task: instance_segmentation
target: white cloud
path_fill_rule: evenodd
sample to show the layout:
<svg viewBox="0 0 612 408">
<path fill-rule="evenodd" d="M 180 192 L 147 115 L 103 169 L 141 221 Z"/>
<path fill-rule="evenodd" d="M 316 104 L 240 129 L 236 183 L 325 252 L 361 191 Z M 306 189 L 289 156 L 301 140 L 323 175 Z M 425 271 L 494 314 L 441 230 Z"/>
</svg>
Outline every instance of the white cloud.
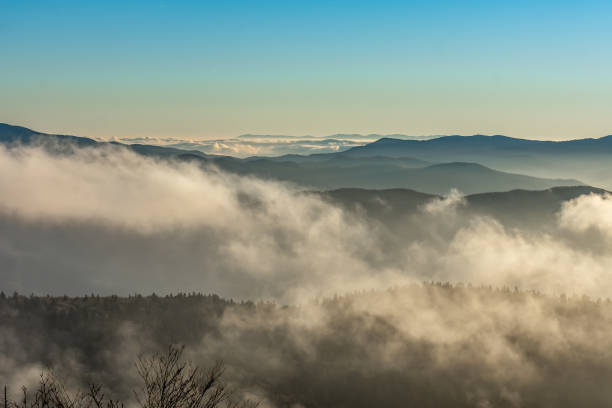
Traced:
<svg viewBox="0 0 612 408">
<path fill-rule="evenodd" d="M 191 164 L 145 158 L 118 146 L 78 149 L 74 155 L 51 155 L 39 148 L 0 149 L 0 220 L 6 233 L 0 241 L 0 256 L 6 266 L 2 272 L 9 289 L 58 292 L 63 286 L 67 292 L 114 291 L 122 293 L 200 289 L 238 297 L 274 297 L 288 302 L 317 295 L 369 288 L 379 288 L 416 281 L 434 279 L 536 288 L 554 291 L 581 291 L 605 296 L 612 291 L 612 282 L 607 273 L 612 265 L 611 251 L 595 247 L 580 235 L 586 227 L 610 232 L 610 198 L 586 195 L 564 205 L 559 217 L 560 234 L 509 230 L 493 219 L 460 215 L 455 209 L 466 204 L 458 192 L 426 204 L 417 215 L 396 221 L 404 226 L 397 237 L 380 225 L 283 184 L 227 174 L 211 167 L 201 168 Z"/>
</svg>

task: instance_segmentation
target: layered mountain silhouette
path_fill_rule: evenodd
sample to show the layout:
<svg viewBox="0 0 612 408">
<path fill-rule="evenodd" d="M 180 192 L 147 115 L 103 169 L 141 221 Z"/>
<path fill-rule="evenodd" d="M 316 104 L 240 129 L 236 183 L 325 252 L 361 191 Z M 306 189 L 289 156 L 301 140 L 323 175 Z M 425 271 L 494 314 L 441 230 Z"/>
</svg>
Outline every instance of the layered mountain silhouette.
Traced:
<svg viewBox="0 0 612 408">
<path fill-rule="evenodd" d="M 545 179 L 497 171 L 475 163 L 450 163 L 427 165 L 419 168 L 412 159 L 406 162 L 389 160 L 370 163 L 365 160 L 348 166 L 343 158 L 337 164 L 335 158 L 331 162 L 299 163 L 287 161 L 281 162 L 263 159 L 248 161 L 223 160 L 214 161 L 221 168 L 241 174 L 292 182 L 315 189 L 359 188 L 374 189 L 406 188 L 434 194 L 443 194 L 454 188 L 468 194 L 479 192 L 504 191 L 522 188 L 526 189 L 539 190 L 557 186 L 567 186 L 582 185 L 580 181 L 569 179 Z"/>
<path fill-rule="evenodd" d="M 409 157 L 434 162 L 447 162 L 451 161 L 474 162 L 503 171 L 514 172 L 541 177 L 577 178 L 590 184 L 612 189 L 612 181 L 609 175 L 612 170 L 612 135 L 594 139 L 580 139 L 565 141 L 544 141 L 520 139 L 497 135 L 493 136 L 475 135 L 473 136 L 448 136 L 427 140 L 403 140 L 391 138 L 384 138 L 372 143 L 350 149 L 339 154 L 344 156 L 364 158 L 376 156 L 396 157 Z"/>
<path fill-rule="evenodd" d="M 385 189 L 401 188 L 410 189 L 432 194 L 444 194 L 454 188 L 466 194 L 522 189 L 529 190 L 543 190 L 558 186 L 575 186 L 584 184 L 567 171 L 568 177 L 537 177 L 526 175 L 527 171 L 519 171 L 524 161 L 544 166 L 547 162 L 537 162 L 536 157 L 545 156 L 549 160 L 558 160 L 561 154 L 569 160 L 590 160 L 594 157 L 610 161 L 612 150 L 612 137 L 599 139 L 589 139 L 566 142 L 543 142 L 509 138 L 501 136 L 451 136 L 423 141 L 384 138 L 370 144 L 338 153 L 308 155 L 310 156 L 290 155 L 275 157 L 254 157 L 243 159 L 227 156 L 208 155 L 196 150 L 189 151 L 175 148 L 139 144 L 123 145 L 137 153 L 150 156 L 192 160 L 204 165 L 213 164 L 223 170 L 239 174 L 295 183 L 306 188 L 316 190 L 330 190 L 342 188 Z M 97 146 L 116 142 L 99 142 L 92 139 L 63 135 L 50 135 L 17 126 L 0 124 L 0 141 L 6 145 L 21 144 L 41 144 L 52 150 L 58 150 L 58 144 L 75 144 L 79 146 Z M 498 163 L 500 167 L 512 165 L 515 171 L 498 171 L 489 163 Z"/>
<path fill-rule="evenodd" d="M 392 157 L 412 156 L 417 157 L 425 157 L 429 160 L 443 160 L 451 157 L 469 160 L 485 154 L 510 157 L 514 158 L 523 155 L 546 154 L 567 154 L 571 155 L 592 154 L 612 154 L 612 135 L 596 139 L 580 139 L 565 141 L 543 141 L 513 138 L 500 135 L 489 136 L 483 135 L 475 135 L 473 136 L 445 136 L 428 140 L 406 140 L 390 138 L 383 138 L 364 146 L 355 147 L 344 153 L 348 155 L 365 157 L 375 155 L 382 155 Z"/>
</svg>

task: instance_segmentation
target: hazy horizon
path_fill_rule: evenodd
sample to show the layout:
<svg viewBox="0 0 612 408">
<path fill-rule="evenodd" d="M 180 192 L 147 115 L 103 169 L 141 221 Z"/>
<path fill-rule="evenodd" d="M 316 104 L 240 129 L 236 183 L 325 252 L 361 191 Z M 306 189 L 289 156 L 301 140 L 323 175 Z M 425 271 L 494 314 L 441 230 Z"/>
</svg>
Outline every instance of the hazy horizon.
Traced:
<svg viewBox="0 0 612 408">
<path fill-rule="evenodd" d="M 3 62 L 0 66 L 0 122 L 24 124 L 35 129 L 104 138 L 129 137 L 227 138 L 246 133 L 269 134 L 400 133 L 412 135 L 447 134 L 504 134 L 521 138 L 558 139 L 597 137 L 612 133 L 610 121 L 612 81 L 607 69 L 612 61 L 612 3 L 598 0 L 579 2 L 458 2 L 450 0 L 422 3 L 389 1 L 374 3 L 334 2 L 284 3 L 276 1 L 211 3 L 207 2 L 80 2 L 69 0 L 58 3 L 6 3 L 0 28 Z"/>
<path fill-rule="evenodd" d="M 71 126 L 61 126 L 55 129 L 44 125 L 38 127 L 31 124 L 6 120 L 0 120 L 1 123 L 13 126 L 23 127 L 37 132 L 55 135 L 67 135 L 90 138 L 100 141 L 123 140 L 136 143 L 141 142 L 170 141 L 174 140 L 181 141 L 203 141 L 228 140 L 249 138 L 292 139 L 323 139 L 341 136 L 346 137 L 350 136 L 367 141 L 385 137 L 424 140 L 449 136 L 461 136 L 466 137 L 479 135 L 486 136 L 504 136 L 518 139 L 548 141 L 566 141 L 582 139 L 598 139 L 612 135 L 612 124 L 609 131 L 598 135 L 570 135 L 560 138 L 541 136 L 524 136 L 495 132 L 463 132 L 451 131 L 444 133 L 413 133 L 398 131 L 383 132 L 379 131 L 345 131 L 339 130 L 319 133 L 263 132 L 246 131 L 242 133 L 224 135 L 194 136 L 188 136 L 182 137 L 173 133 L 163 134 L 137 132 L 130 134 L 120 131 L 115 134 L 110 134 L 103 136 L 67 130 Z"/>
<path fill-rule="evenodd" d="M 90 137 L 94 140 L 104 142 L 117 142 L 125 144 L 140 144 L 169 147 L 185 150 L 196 150 L 208 154 L 222 155 L 243 158 L 256 156 L 265 157 L 276 157 L 291 154 L 305 155 L 335 153 L 344 151 L 371 143 L 383 138 L 391 138 L 407 140 L 428 140 L 448 136 L 458 136 L 467 137 L 475 135 L 461 135 L 457 134 L 441 135 L 423 135 L 419 136 L 402 134 L 370 134 L 338 133 L 326 135 L 254 134 L 249 133 L 226 138 L 189 138 L 154 136 L 126 137 Z M 27 126 L 10 124 L 8 125 L 24 127 L 37 132 L 52 134 L 68 135 L 80 137 L 89 137 L 86 135 L 80 135 L 63 131 L 53 133 L 31 128 Z M 528 140 L 555 141 L 569 141 L 583 138 L 553 139 L 525 139 Z M 507 135 L 483 135 L 487 136 L 501 136 L 512 137 Z M 604 135 L 595 139 L 608 136 Z"/>
</svg>

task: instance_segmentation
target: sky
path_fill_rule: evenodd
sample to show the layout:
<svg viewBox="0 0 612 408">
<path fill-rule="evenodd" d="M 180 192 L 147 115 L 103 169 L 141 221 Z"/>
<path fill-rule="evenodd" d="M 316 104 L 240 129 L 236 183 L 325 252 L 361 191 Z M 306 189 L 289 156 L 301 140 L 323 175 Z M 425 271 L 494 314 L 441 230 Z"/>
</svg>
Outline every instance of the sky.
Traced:
<svg viewBox="0 0 612 408">
<path fill-rule="evenodd" d="M 291 2 L 271 1 L 16 1 L 0 0 L 0 121 L 48 132 L 104 138 L 127 137 L 225 138 L 245 134 L 327 135 L 337 133 L 401 133 L 411 135 L 454 134 L 503 134 L 516 137 L 551 139 L 597 137 L 612 134 L 612 1 L 574 1 L 327 1 Z"/>
</svg>

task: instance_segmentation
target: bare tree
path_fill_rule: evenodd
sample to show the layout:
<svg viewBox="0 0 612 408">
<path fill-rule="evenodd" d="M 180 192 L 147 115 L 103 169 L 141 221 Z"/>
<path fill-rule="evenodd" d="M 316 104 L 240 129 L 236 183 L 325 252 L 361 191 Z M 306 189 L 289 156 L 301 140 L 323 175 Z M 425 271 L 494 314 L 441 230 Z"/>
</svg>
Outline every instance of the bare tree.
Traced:
<svg viewBox="0 0 612 408">
<path fill-rule="evenodd" d="M 133 392 L 141 408 L 253 408 L 259 405 L 253 402 L 237 400 L 232 397 L 232 393 L 225 383 L 220 380 L 224 370 L 223 364 L 219 362 L 207 371 L 182 360 L 183 347 L 170 346 L 165 354 L 156 354 L 151 357 L 140 357 L 135 366 L 143 382 L 141 389 Z M 23 399 L 19 402 L 7 402 L 5 386 L 5 408 L 124 408 L 123 402 L 106 398 L 100 385 L 91 384 L 86 392 L 70 393 L 51 373 L 43 373 L 33 399 L 29 401 L 27 389 L 23 387 Z"/>
<path fill-rule="evenodd" d="M 70 393 L 65 388 L 55 377 L 52 373 L 43 373 L 33 399 L 28 400 L 28 393 L 25 387 L 22 388 L 22 401 L 9 403 L 6 397 L 6 387 L 5 390 L 5 408 L 11 408 L 123 408 L 123 404 L 118 401 L 112 400 L 107 400 L 102 392 L 100 386 L 92 384 L 86 392 Z"/>
<path fill-rule="evenodd" d="M 166 354 L 157 354 L 152 357 L 140 358 L 136 364 L 138 372 L 143 381 L 143 387 L 139 392 L 135 392 L 136 398 L 142 408 L 196 408 L 235 407 L 251 406 L 254 404 L 247 402 L 233 402 L 231 390 L 220 380 L 224 372 L 223 364 L 218 362 L 206 372 L 188 362 L 184 362 L 181 358 L 184 348 L 180 347 L 170 346 Z"/>
</svg>

